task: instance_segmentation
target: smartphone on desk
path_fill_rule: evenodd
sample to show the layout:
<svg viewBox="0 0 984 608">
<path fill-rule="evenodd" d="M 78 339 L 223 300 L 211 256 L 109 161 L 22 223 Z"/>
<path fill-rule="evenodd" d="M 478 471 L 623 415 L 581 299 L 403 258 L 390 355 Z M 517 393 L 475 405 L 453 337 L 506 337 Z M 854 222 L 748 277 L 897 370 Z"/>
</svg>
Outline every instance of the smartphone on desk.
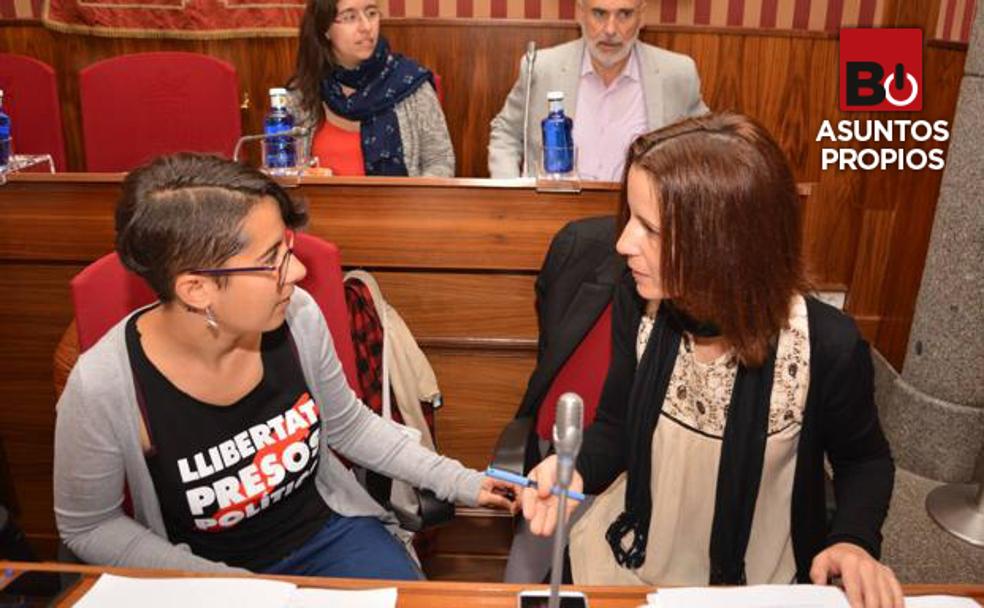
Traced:
<svg viewBox="0 0 984 608">
<path fill-rule="evenodd" d="M 550 594 L 548 590 L 528 590 L 519 592 L 517 603 L 518 608 L 547 608 Z M 560 608 L 588 608 L 588 600 L 584 593 L 576 591 L 560 591 Z"/>
<path fill-rule="evenodd" d="M 11 578 L 3 577 L 0 581 L 0 608 L 38 608 L 54 606 L 61 597 L 79 581 L 81 575 L 77 573 L 68 573 L 33 571 L 13 572 Z"/>
</svg>

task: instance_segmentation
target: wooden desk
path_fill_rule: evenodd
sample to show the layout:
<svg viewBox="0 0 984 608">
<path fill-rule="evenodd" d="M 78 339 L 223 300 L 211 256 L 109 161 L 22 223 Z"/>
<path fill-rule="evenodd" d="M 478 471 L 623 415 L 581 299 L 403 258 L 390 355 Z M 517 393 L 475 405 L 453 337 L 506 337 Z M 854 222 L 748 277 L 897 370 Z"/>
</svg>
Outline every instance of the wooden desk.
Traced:
<svg viewBox="0 0 984 608">
<path fill-rule="evenodd" d="M 475 582 L 413 582 L 286 576 L 269 576 L 264 578 L 287 581 L 303 587 L 346 589 L 359 589 L 398 586 L 398 608 L 461 608 L 466 606 L 516 608 L 516 595 L 521 589 L 546 588 L 542 585 L 530 586 Z M 100 574 L 105 573 L 139 577 L 183 577 L 207 575 L 176 571 L 99 567 L 69 564 L 49 563 L 36 564 L 0 561 L 0 569 L 11 568 L 17 571 L 76 572 L 84 575 L 56 606 L 63 607 L 71 606 L 91 588 Z M 588 593 L 591 608 L 635 608 L 645 603 L 645 595 L 652 589 L 645 587 L 575 587 Z"/>
<path fill-rule="evenodd" d="M 542 585 L 519 585 L 496 583 L 446 582 L 405 582 L 287 576 L 271 576 L 266 578 L 287 581 L 303 587 L 358 589 L 391 586 L 398 587 L 398 608 L 457 608 L 465 606 L 515 608 L 516 594 L 522 589 L 547 588 Z M 93 585 L 100 574 L 105 573 L 141 577 L 173 577 L 208 576 L 178 571 L 114 568 L 52 563 L 0 562 L 0 569 L 11 568 L 17 571 L 77 572 L 84 576 L 57 606 L 71 606 Z M 645 596 L 654 588 L 638 586 L 577 586 L 568 588 L 585 592 L 592 608 L 635 608 L 646 603 Z M 905 596 L 942 594 L 969 597 L 984 606 L 984 584 L 955 585 L 903 585 Z"/>
</svg>

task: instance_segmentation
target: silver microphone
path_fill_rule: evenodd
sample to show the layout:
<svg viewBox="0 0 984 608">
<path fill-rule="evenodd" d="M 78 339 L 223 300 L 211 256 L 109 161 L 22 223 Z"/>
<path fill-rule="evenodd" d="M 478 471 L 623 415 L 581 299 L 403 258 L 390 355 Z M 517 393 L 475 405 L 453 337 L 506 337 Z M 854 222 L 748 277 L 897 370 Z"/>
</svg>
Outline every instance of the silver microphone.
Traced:
<svg viewBox="0 0 984 608">
<path fill-rule="evenodd" d="M 553 440 L 558 460 L 558 485 L 566 489 L 570 485 L 574 469 L 574 462 L 582 444 L 583 411 L 584 407 L 582 398 L 577 393 L 569 392 L 561 395 L 557 402 L 555 422 L 553 429 Z"/>
<path fill-rule="evenodd" d="M 525 55 L 525 60 L 527 76 L 526 82 L 524 102 L 523 139 L 523 176 L 527 176 L 530 174 L 529 169 L 528 131 L 529 121 L 530 105 L 531 85 L 536 54 L 536 45 L 534 41 L 529 41 Z"/>
<path fill-rule="evenodd" d="M 243 144 L 249 142 L 262 140 L 269 136 L 303 137 L 311 131 L 310 127 L 296 126 L 288 130 L 271 135 L 264 134 L 253 134 L 242 136 L 238 139 L 234 148 L 232 160 L 238 163 L 241 150 Z"/>
</svg>

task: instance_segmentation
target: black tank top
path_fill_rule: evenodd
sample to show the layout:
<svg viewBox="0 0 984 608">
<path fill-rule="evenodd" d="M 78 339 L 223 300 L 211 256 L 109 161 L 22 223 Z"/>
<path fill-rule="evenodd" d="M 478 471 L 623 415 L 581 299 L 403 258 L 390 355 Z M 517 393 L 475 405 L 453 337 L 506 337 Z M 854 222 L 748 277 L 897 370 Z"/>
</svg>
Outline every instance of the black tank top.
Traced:
<svg viewBox="0 0 984 608">
<path fill-rule="evenodd" d="M 187 543 L 195 555 L 259 571 L 294 551 L 323 526 L 331 513 L 318 492 L 315 483 L 319 462 L 318 445 L 320 430 L 319 410 L 308 389 L 286 324 L 262 335 L 261 354 L 264 374 L 259 384 L 235 404 L 220 407 L 197 400 L 174 386 L 149 360 L 143 351 L 134 315 L 126 326 L 127 346 L 152 448 L 146 459 L 159 501 L 168 537 L 172 543 Z"/>
</svg>

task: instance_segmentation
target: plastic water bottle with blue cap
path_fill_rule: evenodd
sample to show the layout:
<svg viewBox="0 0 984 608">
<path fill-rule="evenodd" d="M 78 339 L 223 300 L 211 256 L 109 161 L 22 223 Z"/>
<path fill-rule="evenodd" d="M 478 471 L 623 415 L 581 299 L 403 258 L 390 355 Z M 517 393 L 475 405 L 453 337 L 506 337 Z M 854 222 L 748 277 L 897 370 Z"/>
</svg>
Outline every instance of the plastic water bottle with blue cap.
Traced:
<svg viewBox="0 0 984 608">
<path fill-rule="evenodd" d="M 265 167 L 275 173 L 285 170 L 294 168 L 296 164 L 296 144 L 293 136 L 283 134 L 292 130 L 294 126 L 294 118 L 287 107 L 287 90 L 283 88 L 271 88 L 269 92 L 270 98 L 270 109 L 264 120 L 264 163 Z"/>
<path fill-rule="evenodd" d="M 552 91 L 547 93 L 548 107 L 548 115 L 542 122 L 543 160 L 544 171 L 548 174 L 564 174 L 572 172 L 574 168 L 574 145 L 572 133 L 573 122 L 571 118 L 566 116 L 564 112 L 564 93 L 560 91 Z"/>
<path fill-rule="evenodd" d="M 0 168 L 6 167 L 10 161 L 12 151 L 11 140 L 11 124 L 9 116 L 3 111 L 3 104 L 4 92 L 0 89 Z"/>
</svg>

